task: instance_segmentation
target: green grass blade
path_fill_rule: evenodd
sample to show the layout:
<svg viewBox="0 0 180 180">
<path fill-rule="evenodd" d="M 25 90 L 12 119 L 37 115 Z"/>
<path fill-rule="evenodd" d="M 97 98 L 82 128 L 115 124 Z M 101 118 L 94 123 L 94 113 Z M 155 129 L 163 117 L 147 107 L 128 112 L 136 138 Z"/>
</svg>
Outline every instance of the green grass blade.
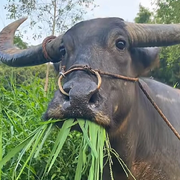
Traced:
<svg viewBox="0 0 180 180">
<path fill-rule="evenodd" d="M 32 133 L 32 137 L 28 143 L 23 147 L 21 152 L 19 154 L 19 158 L 18 156 L 17 162 L 12 175 L 12 179 L 16 179 L 16 171 L 19 165 L 21 160 L 22 160 L 23 155 L 28 151 L 34 142 L 37 137 L 38 134 L 41 130 L 41 128 L 37 128 L 39 129 L 35 129 L 37 130 L 33 132 L 35 133 Z"/>
<path fill-rule="evenodd" d="M 127 177 L 129 176 L 129 173 L 130 175 L 132 178 L 132 179 L 136 180 L 136 179 L 127 166 L 124 162 L 120 157 L 118 153 L 113 149 L 111 149 L 111 153 L 114 154 L 118 161 L 121 165 L 121 166 L 123 169 Z"/>
<path fill-rule="evenodd" d="M 86 161 L 83 160 L 85 168 L 89 166 L 89 164 L 90 162 L 90 167 L 88 178 L 88 180 L 101 179 L 102 179 L 103 167 L 103 156 L 104 158 L 103 152 L 103 148 L 106 140 L 106 136 L 105 129 L 94 123 L 89 121 L 78 120 L 79 125 L 83 132 L 84 143 L 83 146 L 84 147 L 83 151 L 80 151 L 80 153 L 85 153 L 89 152 L 89 148 L 90 146 L 90 151 L 89 155 L 84 158 Z M 88 164 L 87 165 L 87 161 L 89 162 Z"/>
<path fill-rule="evenodd" d="M 80 180 L 81 178 L 82 173 L 83 163 L 84 162 L 83 158 L 86 158 L 82 156 L 84 155 L 83 152 L 83 141 L 82 141 L 79 152 L 78 163 L 77 164 L 75 176 L 75 180 Z"/>
<path fill-rule="evenodd" d="M 91 125 L 87 125 L 89 126 L 88 131 L 89 129 L 89 135 L 94 149 L 96 149 L 97 155 L 98 153 L 97 144 L 97 127 L 93 122 Z M 96 163 L 97 158 L 98 160 L 98 155 L 95 157 L 95 156 L 92 155 L 94 154 L 91 154 L 92 158 L 91 168 L 90 169 L 89 178 L 88 178 L 89 180 L 98 179 L 98 165 Z"/>
<path fill-rule="evenodd" d="M 22 127 L 21 123 L 15 122 L 11 116 L 10 116 L 8 112 L 12 112 L 13 114 L 17 115 L 19 114 L 14 112 L 14 111 L 6 109 L 8 110 L 5 110 L 4 108 L 4 111 L 11 123 L 16 130 L 17 131 L 20 133 L 23 132 L 24 135 L 28 135 L 27 134 L 26 130 L 25 132 L 23 126 Z"/>
<path fill-rule="evenodd" d="M 16 180 L 18 180 L 20 177 L 24 169 L 27 165 L 27 164 L 34 154 L 39 143 L 47 127 L 48 126 L 41 126 L 43 127 L 39 130 L 40 131 L 36 133 L 34 137 L 35 139 L 35 141 L 33 145 L 32 150 L 29 156 L 23 165 L 20 172 L 17 177 Z"/>
<path fill-rule="evenodd" d="M 48 128 L 47 131 L 45 128 L 46 131 L 42 140 L 40 144 L 36 150 L 36 152 L 34 156 L 34 158 L 37 158 L 39 154 L 39 153 L 41 150 L 45 142 L 49 135 L 50 135 L 53 124 L 51 123 Z M 46 128 L 47 128 L 47 127 L 45 124 Z"/>
<path fill-rule="evenodd" d="M 0 162 L 0 168 L 1 168 L 13 157 L 19 152 L 30 142 L 33 137 L 33 134 L 31 135 L 18 145 L 14 148 L 3 158 L 2 159 Z"/>
<path fill-rule="evenodd" d="M 71 127 L 77 123 L 76 121 L 75 123 L 73 119 L 69 119 L 71 120 L 66 120 L 63 124 L 63 125 L 59 132 L 57 136 L 52 150 L 49 156 L 44 172 L 41 179 L 43 179 L 45 175 L 47 175 L 51 169 L 58 155 L 61 150 L 64 143 L 70 131 Z"/>
<path fill-rule="evenodd" d="M 3 150 L 2 145 L 2 119 L 0 117 L 0 162 L 2 159 Z M 1 180 L 1 173 L 2 175 L 1 171 L 2 171 L 0 167 L 0 180 Z"/>
<path fill-rule="evenodd" d="M 90 147 L 95 157 L 97 157 L 97 153 L 96 148 L 93 147 L 95 146 L 93 146 L 91 141 L 89 137 L 88 136 L 88 132 L 86 128 L 84 126 L 87 124 L 85 123 L 90 123 L 92 122 L 81 120 L 77 120 L 79 125 L 80 125 L 80 127 L 83 132 L 83 136 Z"/>
<path fill-rule="evenodd" d="M 58 145 L 56 150 L 51 161 L 51 164 L 49 165 L 48 174 L 55 161 L 61 150 L 63 145 L 64 145 L 65 141 L 66 140 L 71 128 L 74 124 L 74 120 L 68 120 L 64 122 L 63 126 L 60 131 L 60 139 L 57 139 L 57 141 Z"/>
<path fill-rule="evenodd" d="M 38 123 L 39 125 L 52 124 L 57 123 L 55 122 L 66 121 L 64 119 L 52 120 L 53 119 L 46 121 L 42 121 Z"/>
<path fill-rule="evenodd" d="M 111 158 L 110 150 L 111 148 L 109 143 L 109 139 L 107 139 L 106 142 L 106 147 L 108 159 L 109 164 L 110 174 L 111 180 L 114 180 L 112 169 L 112 163 L 113 165 L 112 156 Z"/>
<path fill-rule="evenodd" d="M 95 178 L 94 179 L 95 174 L 94 169 L 94 156 L 92 156 L 92 160 L 90 169 L 89 173 L 88 180 L 94 180 Z"/>
<path fill-rule="evenodd" d="M 98 142 L 99 146 L 99 158 L 100 172 L 100 177 L 101 175 L 100 180 L 102 180 L 103 170 L 103 162 L 104 154 L 103 156 L 104 152 L 103 154 L 104 150 L 103 151 L 105 143 L 106 137 L 106 132 L 102 127 L 98 132 L 98 137 L 102 138 L 104 141 L 100 141 Z"/>
</svg>

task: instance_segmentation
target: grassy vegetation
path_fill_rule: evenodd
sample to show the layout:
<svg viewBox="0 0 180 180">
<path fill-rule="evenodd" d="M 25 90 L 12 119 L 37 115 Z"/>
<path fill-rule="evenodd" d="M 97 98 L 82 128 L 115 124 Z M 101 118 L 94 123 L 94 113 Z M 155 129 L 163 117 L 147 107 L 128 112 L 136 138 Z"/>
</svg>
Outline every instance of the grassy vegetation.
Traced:
<svg viewBox="0 0 180 180">
<path fill-rule="evenodd" d="M 43 89 L 44 85 L 44 79 L 41 79 L 38 72 L 38 68 L 33 71 L 32 69 L 26 72 L 26 68 L 17 69 L 11 68 L 5 69 L 3 66 L 1 70 L 0 85 L 0 121 L 1 125 L 0 132 L 0 158 L 9 152 L 20 143 L 24 141 L 33 131 L 39 127 L 39 123 L 42 122 L 42 115 L 45 111 L 47 107 L 48 103 L 52 97 L 55 89 L 55 81 L 58 79 L 52 77 L 50 78 L 49 87 L 47 94 L 45 94 Z M 76 149 L 80 144 L 80 140 L 81 135 L 77 132 L 73 132 L 69 134 L 69 135 L 64 145 L 62 150 L 56 160 L 53 167 L 46 178 L 43 178 L 48 180 L 53 179 L 72 179 L 75 174 L 78 153 Z M 23 180 L 28 178 L 31 179 L 38 179 L 42 174 L 49 156 L 51 152 L 56 138 L 59 131 L 59 128 L 53 128 L 49 137 L 44 144 L 40 154 L 35 158 L 31 159 L 31 165 L 27 165 L 19 179 Z M 9 180 L 13 178 L 14 173 L 18 174 L 22 166 L 30 153 L 31 149 L 29 149 L 24 155 L 20 162 L 18 167 L 16 168 L 17 159 L 19 154 L 15 156 L 3 166 L 1 175 L 1 179 L 5 180 Z M 1 146 L 1 139 L 3 144 Z"/>
<path fill-rule="evenodd" d="M 92 124 L 79 120 L 75 122 L 72 120 L 65 122 L 61 130 L 57 127 L 52 126 L 52 124 L 42 123 L 42 115 L 45 111 L 50 100 L 54 93 L 56 81 L 55 75 L 50 78 L 48 93 L 44 94 L 44 79 L 40 79 L 40 73 L 34 73 L 32 69 L 30 70 L 25 68 L 17 69 L 13 68 L 3 69 L 2 67 L 0 82 L 1 82 L 0 91 L 0 120 L 1 125 L 0 134 L 0 160 L 3 156 L 0 166 L 2 169 L 0 176 L 2 180 L 18 179 L 22 180 L 27 179 L 31 180 L 40 179 L 47 180 L 82 179 L 102 179 L 103 163 L 103 147 L 105 141 L 101 141 L 102 138 L 106 139 L 105 130 L 94 124 Z M 82 130 L 83 134 L 74 131 L 70 133 L 70 127 L 75 123 L 79 123 Z"/>
</svg>

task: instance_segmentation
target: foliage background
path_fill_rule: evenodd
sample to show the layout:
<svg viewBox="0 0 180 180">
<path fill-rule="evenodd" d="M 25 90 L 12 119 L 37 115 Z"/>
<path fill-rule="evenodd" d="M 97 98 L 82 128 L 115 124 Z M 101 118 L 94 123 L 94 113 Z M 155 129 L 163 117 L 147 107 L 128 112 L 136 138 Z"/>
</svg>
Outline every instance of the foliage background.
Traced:
<svg viewBox="0 0 180 180">
<path fill-rule="evenodd" d="M 179 23 L 180 21 L 180 13 L 179 9 L 180 5 L 180 1 L 179 0 L 175 1 L 176 0 L 155 0 L 151 2 L 154 6 L 153 10 L 151 11 L 147 8 L 144 7 L 140 5 L 139 8 L 139 12 L 135 18 L 135 22 L 140 23 L 155 23 L 164 24 Z M 180 45 L 175 45 L 177 46 L 162 47 L 160 55 L 160 66 L 151 72 L 150 75 L 151 76 L 155 79 L 172 86 L 176 86 L 178 89 L 180 86 Z"/>
</svg>

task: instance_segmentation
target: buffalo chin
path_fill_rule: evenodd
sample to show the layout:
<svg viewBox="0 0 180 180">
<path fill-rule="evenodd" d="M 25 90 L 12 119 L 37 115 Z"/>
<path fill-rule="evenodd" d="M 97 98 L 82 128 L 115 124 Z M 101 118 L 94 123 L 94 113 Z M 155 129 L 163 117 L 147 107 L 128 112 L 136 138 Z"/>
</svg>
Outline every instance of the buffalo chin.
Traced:
<svg viewBox="0 0 180 180">
<path fill-rule="evenodd" d="M 50 119 L 58 120 L 59 119 L 65 119 L 57 122 L 56 125 L 61 128 L 63 124 L 63 122 L 69 119 L 74 119 L 75 122 L 77 119 L 81 119 L 85 121 L 90 121 L 95 123 L 105 128 L 108 128 L 110 124 L 110 118 L 101 111 L 97 111 L 94 109 L 90 112 L 92 113 L 85 116 L 79 115 L 81 114 L 77 114 L 74 117 L 75 113 L 67 112 L 60 111 L 61 107 L 61 106 L 56 107 L 58 108 L 48 108 L 46 112 L 43 116 L 43 120 L 48 121 Z M 72 128 L 72 130 L 77 130 L 79 131 L 80 129 L 79 124 L 77 128 L 75 124 L 75 127 Z"/>
<path fill-rule="evenodd" d="M 60 118 L 58 122 L 58 119 L 53 119 L 56 120 L 57 120 L 57 123 L 56 121 L 55 126 L 58 126 L 56 127 L 61 128 L 62 127 L 64 122 L 69 120 L 72 119 L 72 118 L 67 119 L 62 120 L 62 118 L 60 121 Z M 71 127 L 71 131 L 77 131 L 82 133 L 82 131 L 78 123 L 76 124 Z M 83 119 L 81 118 L 82 121 L 90 121 L 99 125 L 100 127 L 101 125 L 94 121 L 86 119 Z M 46 122 L 47 121 L 49 120 L 50 119 L 46 117 L 46 114 L 44 114 L 43 118 Z M 73 118 L 74 119 L 74 122 L 77 121 L 77 118 Z"/>
</svg>

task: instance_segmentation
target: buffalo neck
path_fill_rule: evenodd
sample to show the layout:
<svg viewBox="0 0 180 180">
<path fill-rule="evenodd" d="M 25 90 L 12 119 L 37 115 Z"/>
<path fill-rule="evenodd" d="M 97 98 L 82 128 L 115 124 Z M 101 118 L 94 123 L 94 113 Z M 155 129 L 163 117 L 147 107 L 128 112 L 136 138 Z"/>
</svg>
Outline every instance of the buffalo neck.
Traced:
<svg viewBox="0 0 180 180">
<path fill-rule="evenodd" d="M 143 164 L 144 167 L 153 165 L 152 169 L 155 169 L 155 166 L 163 166 L 162 171 L 167 172 L 168 166 L 172 171 L 173 167 L 173 164 L 180 164 L 179 160 L 176 162 L 171 162 L 171 157 L 174 153 L 170 153 L 172 148 L 177 152 L 177 148 L 180 149 L 180 143 L 152 105 L 140 88 L 136 82 L 135 87 L 135 93 L 136 95 L 133 102 L 132 107 L 129 113 L 119 128 L 121 130 L 114 136 L 110 138 L 112 146 L 118 153 L 123 160 L 132 172 L 134 172 L 136 168 L 136 164 Z M 156 95 L 148 85 L 148 84 L 142 80 L 143 86 L 150 95 L 161 108 L 165 110 L 163 102 L 156 98 Z M 177 146 L 173 147 L 174 141 L 177 141 L 176 145 Z M 169 165 L 170 161 L 172 164 L 172 169 Z"/>
</svg>

